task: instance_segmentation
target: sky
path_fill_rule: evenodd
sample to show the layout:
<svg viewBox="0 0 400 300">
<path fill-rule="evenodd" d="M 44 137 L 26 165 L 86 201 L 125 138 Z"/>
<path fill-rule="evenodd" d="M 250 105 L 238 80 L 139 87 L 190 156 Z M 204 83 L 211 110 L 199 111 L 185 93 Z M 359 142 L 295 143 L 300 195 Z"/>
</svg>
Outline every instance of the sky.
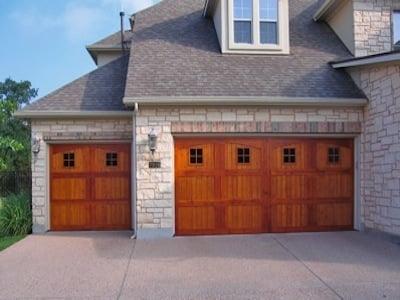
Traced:
<svg viewBox="0 0 400 300">
<path fill-rule="evenodd" d="M 123 9 L 126 13 L 126 23 L 125 28 L 129 28 L 128 16 L 131 14 L 154 4 L 159 0 L 11 0 L 0 0 L 0 81 L 10 78 L 17 81 L 27 80 L 31 81 L 33 87 L 39 89 L 39 98 L 69 82 L 95 69 L 96 67 L 85 47 L 119 30 L 120 26 L 119 13 Z"/>
</svg>

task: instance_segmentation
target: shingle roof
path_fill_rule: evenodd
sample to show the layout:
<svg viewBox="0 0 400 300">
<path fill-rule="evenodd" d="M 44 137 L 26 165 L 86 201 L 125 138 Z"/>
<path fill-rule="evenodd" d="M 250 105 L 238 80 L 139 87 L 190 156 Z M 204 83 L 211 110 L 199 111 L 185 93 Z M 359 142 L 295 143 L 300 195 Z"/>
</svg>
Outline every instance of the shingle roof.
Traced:
<svg viewBox="0 0 400 300">
<path fill-rule="evenodd" d="M 202 17 L 205 0 L 165 0 L 155 6 L 138 13 L 135 18 L 125 96 L 136 98 L 154 96 L 262 96 L 359 98 L 364 97 L 345 71 L 335 70 L 329 66 L 328 62 L 349 57 L 351 55 L 327 24 L 313 22 L 313 15 L 324 0 L 290 0 L 290 30 L 291 56 L 221 54 L 218 40 L 212 21 Z"/>
<path fill-rule="evenodd" d="M 127 110 L 123 104 L 122 100 L 124 93 L 127 69 L 127 65 L 130 57 L 126 55 L 107 64 L 87 74 L 57 90 L 25 107 L 21 112 L 28 111 L 122 111 Z"/>
</svg>

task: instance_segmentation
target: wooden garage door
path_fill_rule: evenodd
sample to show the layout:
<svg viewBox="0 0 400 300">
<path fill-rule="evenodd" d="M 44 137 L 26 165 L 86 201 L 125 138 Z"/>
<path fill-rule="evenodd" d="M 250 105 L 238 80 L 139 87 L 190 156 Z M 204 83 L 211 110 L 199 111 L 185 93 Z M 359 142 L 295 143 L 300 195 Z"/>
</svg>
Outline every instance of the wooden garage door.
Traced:
<svg viewBox="0 0 400 300">
<path fill-rule="evenodd" d="M 103 145 L 51 145 L 50 158 L 51 180 L 50 192 L 51 230 L 108 230 L 131 229 L 131 171 L 130 144 L 105 144 Z"/>
<path fill-rule="evenodd" d="M 348 229 L 353 229 L 353 140 L 345 139 L 233 138 L 176 138 L 175 143 L 175 167 L 176 231 L 177 235 L 206 234 L 318 231 Z"/>
</svg>

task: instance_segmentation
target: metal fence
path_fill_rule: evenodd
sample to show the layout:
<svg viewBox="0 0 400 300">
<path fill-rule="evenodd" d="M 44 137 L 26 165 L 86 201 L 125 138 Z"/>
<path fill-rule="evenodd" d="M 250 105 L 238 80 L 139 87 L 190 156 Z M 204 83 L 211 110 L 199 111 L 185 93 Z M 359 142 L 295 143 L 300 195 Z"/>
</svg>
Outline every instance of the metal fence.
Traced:
<svg viewBox="0 0 400 300">
<path fill-rule="evenodd" d="M 31 195 L 31 183 L 32 179 L 30 170 L 26 171 L 4 172 L 0 172 L 0 197 L 6 197 L 11 194 L 16 194 L 21 192 L 25 192 Z"/>
</svg>

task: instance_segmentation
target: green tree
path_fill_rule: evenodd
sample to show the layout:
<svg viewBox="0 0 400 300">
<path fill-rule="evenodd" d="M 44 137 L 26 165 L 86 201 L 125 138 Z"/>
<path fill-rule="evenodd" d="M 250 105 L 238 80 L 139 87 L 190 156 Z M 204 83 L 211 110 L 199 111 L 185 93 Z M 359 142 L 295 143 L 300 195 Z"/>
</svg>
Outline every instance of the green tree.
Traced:
<svg viewBox="0 0 400 300">
<path fill-rule="evenodd" d="M 30 124 L 27 122 L 13 117 L 13 113 L 20 108 L 27 104 L 29 104 L 32 99 L 37 96 L 37 89 L 32 88 L 30 81 L 25 81 L 17 82 L 8 78 L 4 82 L 0 82 L 0 171 L 27 170 L 30 166 Z"/>
</svg>

